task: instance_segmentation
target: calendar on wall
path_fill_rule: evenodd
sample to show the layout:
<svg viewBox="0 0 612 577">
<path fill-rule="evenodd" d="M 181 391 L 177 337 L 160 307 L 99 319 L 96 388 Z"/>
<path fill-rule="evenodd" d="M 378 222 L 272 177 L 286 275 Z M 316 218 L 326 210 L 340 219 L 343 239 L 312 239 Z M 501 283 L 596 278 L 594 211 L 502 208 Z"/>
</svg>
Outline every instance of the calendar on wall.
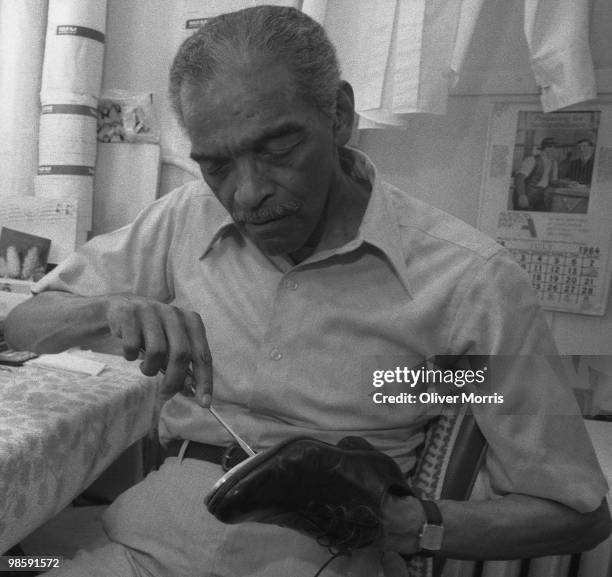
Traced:
<svg viewBox="0 0 612 577">
<path fill-rule="evenodd" d="M 543 113 L 537 101 L 494 102 L 491 110 L 478 219 L 479 228 L 493 237 L 508 250 L 527 273 L 544 309 L 592 315 L 604 315 L 610 286 L 612 227 L 612 103 L 577 105 L 559 112 Z"/>
</svg>

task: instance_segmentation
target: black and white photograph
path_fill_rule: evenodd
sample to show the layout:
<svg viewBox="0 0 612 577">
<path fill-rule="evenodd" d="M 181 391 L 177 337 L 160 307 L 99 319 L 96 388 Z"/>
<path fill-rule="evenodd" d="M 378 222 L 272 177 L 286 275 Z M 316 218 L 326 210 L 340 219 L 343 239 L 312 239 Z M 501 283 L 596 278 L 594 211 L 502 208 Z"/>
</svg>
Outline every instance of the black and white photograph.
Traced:
<svg viewBox="0 0 612 577">
<path fill-rule="evenodd" d="M 512 178 L 510 197 L 511 209 L 517 210 L 583 214 L 588 212 L 590 187 L 593 175 L 600 111 L 564 112 L 545 114 L 538 112 L 520 111 L 518 117 L 518 122 L 515 139 Z"/>
<path fill-rule="evenodd" d="M 40 280 L 45 273 L 50 245 L 50 239 L 28 234 L 2 226 L 0 230 L 0 277 L 4 278 L 36 281 Z"/>
<path fill-rule="evenodd" d="M 612 2 L 600 0 L 0 0 L 0 534 L 0 575 L 64 577 L 612 577 L 612 34 Z"/>
</svg>

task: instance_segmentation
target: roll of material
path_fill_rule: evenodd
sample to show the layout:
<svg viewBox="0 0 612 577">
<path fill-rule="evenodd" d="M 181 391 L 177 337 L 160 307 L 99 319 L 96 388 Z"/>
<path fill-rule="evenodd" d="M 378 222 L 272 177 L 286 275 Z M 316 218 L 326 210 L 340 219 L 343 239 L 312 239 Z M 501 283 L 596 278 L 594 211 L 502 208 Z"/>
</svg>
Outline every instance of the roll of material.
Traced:
<svg viewBox="0 0 612 577">
<path fill-rule="evenodd" d="M 34 177 L 36 173 L 39 114 L 39 97 L 44 47 L 44 41 L 47 18 L 47 0 L 0 0 L 0 93 L 2 97 L 2 106 L 0 106 L 0 172 L 2 176 L 0 183 L 0 198 L 11 196 L 30 196 L 34 194 Z"/>
<path fill-rule="evenodd" d="M 46 95 L 42 102 L 40 124 L 38 169 L 34 187 L 36 196 L 68 203 L 76 209 L 78 216 L 77 223 L 80 231 L 90 231 L 92 224 L 93 194 L 93 178 L 95 170 L 97 147 L 96 131 L 97 121 L 96 97 L 76 94 L 62 91 L 54 91 Z"/>
<path fill-rule="evenodd" d="M 42 107 L 40 120 L 38 174 L 35 180 L 36 197 L 55 200 L 75 208 L 77 213 L 77 235 L 84 237 L 92 226 L 93 190 L 93 179 L 96 158 L 97 102 L 100 93 L 102 77 L 106 23 L 106 0 L 49 0 L 48 17 L 40 99 Z"/>
<path fill-rule="evenodd" d="M 41 100 L 45 100 L 46 95 L 53 91 L 60 90 L 97 97 L 100 91 L 102 78 L 106 20 L 106 0 L 49 0 L 47 31 L 41 90 Z"/>
<path fill-rule="evenodd" d="M 60 103 L 50 104 L 43 104 L 41 111 L 39 139 L 39 166 L 56 165 L 69 165 L 94 167 L 96 159 L 96 138 L 97 110 L 94 102 L 81 104 Z"/>
</svg>

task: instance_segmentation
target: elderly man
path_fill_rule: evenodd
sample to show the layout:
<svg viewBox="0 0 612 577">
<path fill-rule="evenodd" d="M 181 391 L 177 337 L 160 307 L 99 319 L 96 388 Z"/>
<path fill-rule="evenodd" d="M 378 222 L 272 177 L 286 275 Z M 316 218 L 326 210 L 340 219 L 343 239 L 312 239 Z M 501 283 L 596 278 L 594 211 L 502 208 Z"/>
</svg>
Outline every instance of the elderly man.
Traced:
<svg viewBox="0 0 612 577">
<path fill-rule="evenodd" d="M 510 415 L 474 410 L 490 445 L 487 467 L 495 500 L 475 502 L 440 501 L 436 504 L 444 530 L 428 550 L 462 558 L 511 558 L 575 551 L 592 547 L 609 532 L 609 517 L 603 499 L 607 489 L 581 422 L 545 356 L 555 352 L 549 331 L 524 274 L 503 249 L 467 225 L 380 181 L 367 157 L 346 147 L 353 124 L 353 93 L 348 83 L 341 81 L 333 47 L 318 24 L 294 9 L 262 6 L 213 18 L 181 47 L 171 68 L 171 98 L 192 143 L 192 157 L 199 163 L 205 181 L 188 184 L 152 204 L 128 227 L 91 241 L 39 283 L 36 296 L 10 314 L 6 333 L 13 346 L 51 353 L 110 333 L 122 341 L 125 357 L 134 360 L 143 348 L 142 372 L 151 376 L 164 369 L 163 387 L 178 391 L 163 407 L 159 433 L 171 452 L 162 467 L 116 500 L 103 519 L 111 543 L 96 551 L 79 554 L 62 575 L 313 576 L 330 555 L 316 540 L 286 528 L 257 523 L 221 524 L 205 510 L 203 497 L 221 475 L 220 454 L 232 441 L 206 409 L 213 398 L 218 411 L 258 451 L 293 436 L 304 435 L 333 443 L 350 434 L 363 437 L 409 472 L 429 414 L 426 408 L 382 407 L 372 402 L 372 383 L 362 382 L 363 360 L 391 356 L 416 363 L 436 354 L 517 355 L 516 382 L 500 377 L 498 388 L 509 400 Z M 376 575 L 389 555 L 419 553 L 426 513 L 417 497 L 387 498 L 383 509 L 384 540 L 337 559 L 324 570 L 326 575 Z M 181 390 L 190 364 L 194 370 L 195 394 Z"/>
</svg>

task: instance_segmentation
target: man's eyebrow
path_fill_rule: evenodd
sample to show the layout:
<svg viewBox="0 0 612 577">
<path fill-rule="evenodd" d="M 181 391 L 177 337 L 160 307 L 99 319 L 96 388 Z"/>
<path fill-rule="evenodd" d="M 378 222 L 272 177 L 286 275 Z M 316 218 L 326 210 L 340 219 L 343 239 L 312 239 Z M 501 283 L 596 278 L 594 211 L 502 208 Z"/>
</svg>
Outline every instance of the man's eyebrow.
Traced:
<svg viewBox="0 0 612 577">
<path fill-rule="evenodd" d="M 262 147 L 267 141 L 302 132 L 304 128 L 303 124 L 290 121 L 266 129 L 255 138 L 245 140 L 242 144 L 240 148 L 245 149 L 252 148 L 257 149 Z M 191 151 L 190 158 L 197 162 L 213 161 L 227 158 L 227 155 L 214 153 L 200 153 Z"/>
<path fill-rule="evenodd" d="M 295 122 L 286 122 L 277 126 L 264 130 L 263 134 L 256 139 L 254 141 L 255 146 L 263 144 L 265 141 L 302 132 L 305 128 L 302 124 Z"/>
</svg>

